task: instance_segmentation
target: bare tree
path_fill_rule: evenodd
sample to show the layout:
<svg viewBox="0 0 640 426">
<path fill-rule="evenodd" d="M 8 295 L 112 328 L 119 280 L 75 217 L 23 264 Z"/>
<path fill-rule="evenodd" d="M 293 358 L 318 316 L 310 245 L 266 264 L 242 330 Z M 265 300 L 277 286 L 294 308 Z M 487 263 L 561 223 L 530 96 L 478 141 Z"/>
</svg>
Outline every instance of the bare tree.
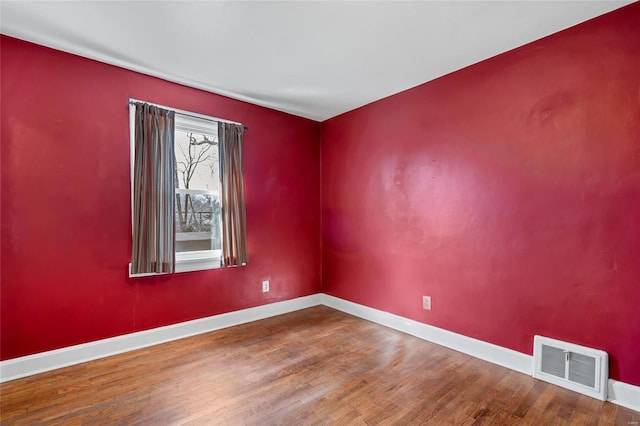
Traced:
<svg viewBox="0 0 640 426">
<path fill-rule="evenodd" d="M 199 165 L 212 159 L 215 159 L 215 151 L 213 147 L 219 145 L 215 139 L 202 135 L 202 139 L 198 140 L 192 133 L 186 133 L 189 140 L 186 151 L 181 145 L 177 145 L 178 149 L 180 155 L 176 155 L 176 188 L 180 188 L 178 180 L 180 177 L 185 189 L 190 189 L 190 183 Z M 186 231 L 191 223 L 200 223 L 196 216 L 196 210 L 194 207 L 192 198 L 190 194 L 185 194 L 183 207 L 180 196 L 176 193 L 176 198 L 178 213 L 178 217 L 181 231 Z"/>
</svg>

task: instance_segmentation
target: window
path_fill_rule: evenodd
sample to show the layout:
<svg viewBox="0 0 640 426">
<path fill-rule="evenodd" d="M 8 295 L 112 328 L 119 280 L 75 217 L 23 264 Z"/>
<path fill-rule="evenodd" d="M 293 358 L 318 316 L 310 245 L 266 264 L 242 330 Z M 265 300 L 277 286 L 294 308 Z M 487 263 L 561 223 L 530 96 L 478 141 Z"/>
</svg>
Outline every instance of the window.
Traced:
<svg viewBox="0 0 640 426">
<path fill-rule="evenodd" d="M 175 218 L 176 241 L 175 245 L 176 255 L 176 269 L 178 273 L 182 270 L 207 269 L 220 266 L 222 239 L 218 136 L 217 121 L 200 119 L 176 113 L 175 122 L 176 191 Z"/>
<path fill-rule="evenodd" d="M 182 272 L 216 268 L 220 266 L 222 249 L 221 202 L 221 190 L 219 164 L 218 123 L 215 119 L 184 114 L 175 111 L 175 210 L 174 214 L 175 230 L 175 272 Z M 131 158 L 132 168 L 132 198 L 133 196 L 133 169 L 135 150 L 135 105 L 130 105 Z M 148 274 L 135 274 L 139 276 Z"/>
</svg>

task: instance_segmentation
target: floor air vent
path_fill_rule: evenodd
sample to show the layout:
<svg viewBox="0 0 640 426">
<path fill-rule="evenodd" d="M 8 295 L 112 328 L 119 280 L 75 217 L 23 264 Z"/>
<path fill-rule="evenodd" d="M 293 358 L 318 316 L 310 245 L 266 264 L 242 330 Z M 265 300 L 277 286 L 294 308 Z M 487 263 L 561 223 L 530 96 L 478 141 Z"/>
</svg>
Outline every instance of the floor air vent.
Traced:
<svg viewBox="0 0 640 426">
<path fill-rule="evenodd" d="M 533 377 L 537 378 L 604 401 L 607 397 L 608 367 L 608 356 L 606 352 L 548 338 L 540 336 L 534 336 L 534 359 L 535 365 Z"/>
</svg>

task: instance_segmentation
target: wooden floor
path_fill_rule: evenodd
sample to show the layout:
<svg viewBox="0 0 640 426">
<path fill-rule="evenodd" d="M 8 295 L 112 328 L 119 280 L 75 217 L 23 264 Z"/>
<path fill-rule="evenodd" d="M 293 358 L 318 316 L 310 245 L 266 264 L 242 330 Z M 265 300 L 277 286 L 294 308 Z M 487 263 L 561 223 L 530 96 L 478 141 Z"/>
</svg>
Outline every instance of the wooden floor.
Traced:
<svg viewBox="0 0 640 426">
<path fill-rule="evenodd" d="M 640 414 L 609 403 L 604 403 L 491 364 L 325 307 L 320 306 L 284 315 L 5 383 L 0 386 L 1 424 L 81 424 L 94 425 L 117 424 L 291 425 L 306 424 L 339 425 L 382 424 L 416 425 L 478 424 L 491 425 L 513 424 L 530 425 L 638 425 Z"/>
</svg>

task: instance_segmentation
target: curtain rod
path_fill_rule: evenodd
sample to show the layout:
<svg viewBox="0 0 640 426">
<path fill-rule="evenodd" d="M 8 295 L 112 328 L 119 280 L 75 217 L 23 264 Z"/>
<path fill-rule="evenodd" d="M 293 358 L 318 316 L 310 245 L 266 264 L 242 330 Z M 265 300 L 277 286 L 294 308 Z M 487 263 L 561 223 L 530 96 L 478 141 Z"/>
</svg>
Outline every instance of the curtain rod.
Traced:
<svg viewBox="0 0 640 426">
<path fill-rule="evenodd" d="M 241 125 L 246 132 L 250 129 L 246 126 L 243 126 L 242 123 L 232 121 L 209 116 L 201 114 L 169 107 L 162 105 L 150 102 L 138 100 L 133 98 L 129 98 L 128 103 L 129 105 L 133 105 L 137 103 L 144 103 L 164 109 L 172 111 L 179 114 L 210 121 L 218 121 L 232 124 Z"/>
</svg>

